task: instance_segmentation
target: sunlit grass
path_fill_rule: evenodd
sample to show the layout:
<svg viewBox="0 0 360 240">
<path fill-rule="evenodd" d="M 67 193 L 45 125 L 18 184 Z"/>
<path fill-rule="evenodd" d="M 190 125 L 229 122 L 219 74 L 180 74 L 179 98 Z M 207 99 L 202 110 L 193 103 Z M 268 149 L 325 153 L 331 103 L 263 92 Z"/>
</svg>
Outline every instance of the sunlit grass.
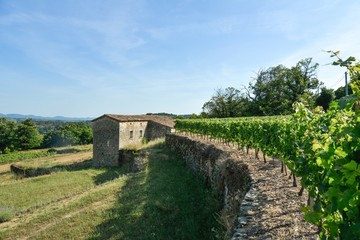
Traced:
<svg viewBox="0 0 360 240">
<path fill-rule="evenodd" d="M 117 202 L 117 206 L 109 211 L 109 218 L 97 227 L 96 233 L 92 239 L 213 239 L 221 235 L 222 229 L 216 221 L 215 215 L 220 207 L 214 196 L 210 191 L 206 189 L 201 179 L 185 167 L 184 162 L 179 160 L 165 149 L 159 143 L 149 149 L 149 163 L 146 171 L 140 173 L 128 179 L 126 183 L 119 193 L 119 197 Z"/>
<path fill-rule="evenodd" d="M 0 186 L 0 207 L 13 208 L 18 212 L 24 211 L 33 208 L 73 195 L 77 193 L 85 191 L 105 181 L 107 179 L 101 180 L 102 175 L 106 174 L 109 179 L 116 177 L 117 173 L 114 171 L 110 171 L 107 169 L 84 169 L 86 170 L 74 171 L 63 171 L 54 173 L 50 175 L 46 175 L 32 178 L 28 178 L 20 180 L 16 180 Z"/>
<path fill-rule="evenodd" d="M 9 181 L 0 186 L 0 205 L 8 206 L 23 212 L 12 220 L 0 225 L 0 239 L 18 239 L 26 237 L 32 239 L 214 239 L 222 235 L 222 228 L 216 220 L 215 216 L 220 206 L 211 191 L 206 189 L 200 178 L 186 168 L 184 162 L 177 158 L 165 148 L 162 142 L 156 142 L 144 149 L 149 160 L 146 170 L 136 173 L 125 173 L 129 167 L 94 169 L 90 166 L 79 169 L 57 172 L 50 175 L 26 179 Z"/>
<path fill-rule="evenodd" d="M 56 154 L 55 152 L 49 151 L 49 149 L 39 149 L 37 150 L 31 150 L 15 152 L 10 153 L 6 154 L 0 154 L 0 164 L 3 163 L 8 163 L 25 160 L 28 159 L 35 159 L 43 157 L 47 157 L 52 156 Z M 84 152 L 93 150 L 92 149 L 92 145 L 80 145 L 78 146 L 70 147 L 76 149 L 80 152 Z M 69 147 L 61 147 L 57 148 L 53 148 L 56 150 L 63 150 L 69 148 Z"/>
<path fill-rule="evenodd" d="M 92 232 L 94 228 L 106 218 L 106 209 L 112 208 L 116 198 L 118 189 L 125 183 L 126 176 L 123 176 L 98 187 L 82 193 L 69 199 L 62 200 L 46 206 L 34 212 L 33 215 L 23 215 L 24 221 L 20 221 L 13 223 L 10 222 L 5 230 L 0 231 L 0 239 L 16 239 L 31 236 L 31 239 L 84 239 Z"/>
</svg>

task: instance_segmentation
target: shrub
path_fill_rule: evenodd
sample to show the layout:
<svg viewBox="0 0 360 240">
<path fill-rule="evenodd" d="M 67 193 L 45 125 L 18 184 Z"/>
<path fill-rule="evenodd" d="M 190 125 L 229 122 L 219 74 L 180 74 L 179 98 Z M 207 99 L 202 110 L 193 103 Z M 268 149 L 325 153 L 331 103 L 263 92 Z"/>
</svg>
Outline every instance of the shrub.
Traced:
<svg viewBox="0 0 360 240">
<path fill-rule="evenodd" d="M 14 209 L 10 208 L 0 208 L 0 223 L 6 222 L 11 220 L 13 218 L 15 214 Z"/>
<path fill-rule="evenodd" d="M 49 148 L 47 152 L 50 153 L 57 153 L 57 150 L 54 148 L 50 148 L 50 150 Z"/>
<path fill-rule="evenodd" d="M 145 145 L 148 143 L 148 139 L 144 137 L 142 140 L 142 144 Z"/>
</svg>

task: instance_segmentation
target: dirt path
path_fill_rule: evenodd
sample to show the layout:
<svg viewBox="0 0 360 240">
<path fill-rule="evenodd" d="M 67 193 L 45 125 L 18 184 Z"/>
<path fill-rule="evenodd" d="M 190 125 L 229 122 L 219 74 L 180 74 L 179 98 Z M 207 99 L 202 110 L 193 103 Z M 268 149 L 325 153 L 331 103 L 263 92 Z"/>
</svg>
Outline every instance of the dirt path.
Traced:
<svg viewBox="0 0 360 240">
<path fill-rule="evenodd" d="M 2 164 L 4 165 L 0 165 L 0 174 L 3 173 L 10 171 L 10 165 L 12 164 Z"/>
<path fill-rule="evenodd" d="M 62 163 L 75 163 L 80 162 L 86 159 L 90 159 L 91 158 L 93 153 L 91 152 L 84 152 L 86 153 L 69 154 L 67 154 L 63 156 L 57 157 L 55 161 L 53 162 Z"/>
<path fill-rule="evenodd" d="M 297 182 L 298 187 L 293 187 L 292 181 L 288 176 L 281 172 L 281 164 L 278 160 L 274 162 L 271 160 L 265 163 L 261 160 L 255 159 L 254 155 L 237 154 L 239 158 L 243 160 L 248 165 L 253 181 L 251 192 L 247 194 L 242 205 L 242 209 L 237 229 L 233 239 L 317 239 L 317 227 L 305 222 L 303 213 L 300 211 L 301 207 L 306 205 L 307 197 L 306 193 L 301 196 L 297 196 L 300 189 L 300 183 Z"/>
<path fill-rule="evenodd" d="M 289 178 L 289 174 L 281 173 L 281 162 L 278 160 L 267 159 L 267 164 L 262 160 L 262 153 L 260 160 L 255 159 L 255 153 L 247 154 L 237 150 L 233 147 L 226 146 L 222 144 L 211 142 L 196 138 L 196 139 L 207 143 L 214 144 L 218 147 L 231 152 L 233 157 L 244 161 L 248 166 L 252 179 L 252 186 L 242 203 L 237 225 L 233 235 L 232 240 L 249 239 L 318 239 L 317 227 L 305 222 L 303 213 L 301 211 L 301 207 L 306 205 L 308 196 L 306 192 L 301 196 L 297 196 L 300 189 L 300 182 L 297 181 L 299 187 L 293 187 L 293 181 Z"/>
</svg>

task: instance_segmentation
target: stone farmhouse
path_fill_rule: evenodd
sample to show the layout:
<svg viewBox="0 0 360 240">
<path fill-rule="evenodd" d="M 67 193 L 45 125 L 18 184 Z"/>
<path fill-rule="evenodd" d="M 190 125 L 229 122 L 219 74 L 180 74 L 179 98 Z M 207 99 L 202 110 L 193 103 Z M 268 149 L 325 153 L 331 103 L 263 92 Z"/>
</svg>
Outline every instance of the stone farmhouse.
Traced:
<svg viewBox="0 0 360 240">
<path fill-rule="evenodd" d="M 144 138 L 149 141 L 160 138 L 173 131 L 175 123 L 173 119 L 169 117 L 148 114 L 146 115 L 122 115 L 106 114 L 92 120 L 93 136 L 93 164 L 95 167 L 110 166 L 120 166 L 120 157 L 119 150 L 130 145 L 142 143 Z"/>
</svg>

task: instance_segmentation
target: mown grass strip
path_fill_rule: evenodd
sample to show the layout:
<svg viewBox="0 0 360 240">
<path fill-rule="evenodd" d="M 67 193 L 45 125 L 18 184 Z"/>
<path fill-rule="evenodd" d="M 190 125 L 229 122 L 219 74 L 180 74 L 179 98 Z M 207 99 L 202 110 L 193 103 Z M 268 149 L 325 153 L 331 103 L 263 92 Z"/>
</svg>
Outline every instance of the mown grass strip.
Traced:
<svg viewBox="0 0 360 240">
<path fill-rule="evenodd" d="M 87 169 L 75 171 L 61 171 L 48 175 L 37 177 L 20 180 L 16 180 L 4 185 L 0 185 L 0 206 L 4 208 L 10 208 L 15 209 L 16 212 L 23 212 L 29 209 L 46 204 L 47 202 L 51 202 L 79 192 L 82 192 L 119 176 L 119 173 L 117 169 L 107 169 Z"/>
<path fill-rule="evenodd" d="M 30 215 L 24 216 L 24 220 L 20 221 L 17 223 L 9 223 L 6 229 L 2 231 L 0 229 L 0 239 L 15 239 L 26 238 L 28 237 L 32 239 L 78 239 L 85 238 L 94 228 L 98 224 L 103 220 L 104 210 L 112 207 L 112 202 L 115 202 L 117 190 L 125 183 L 126 176 L 121 177 L 113 180 L 69 199 L 63 200 L 37 210 L 37 211 Z"/>
</svg>

